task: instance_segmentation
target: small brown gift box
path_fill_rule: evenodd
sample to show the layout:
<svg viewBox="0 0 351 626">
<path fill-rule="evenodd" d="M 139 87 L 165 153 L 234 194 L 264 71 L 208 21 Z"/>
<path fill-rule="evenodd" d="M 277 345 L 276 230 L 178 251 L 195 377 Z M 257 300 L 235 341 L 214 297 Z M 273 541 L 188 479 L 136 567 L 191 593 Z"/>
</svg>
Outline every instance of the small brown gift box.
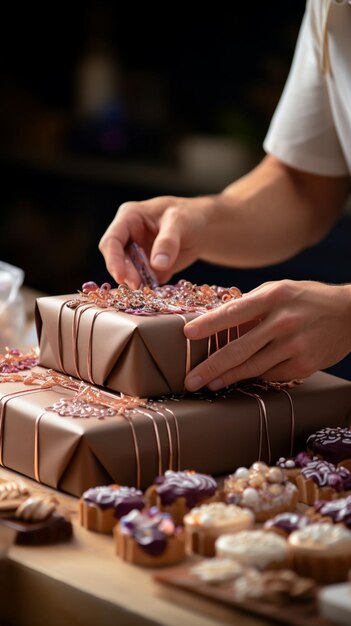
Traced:
<svg viewBox="0 0 351 626">
<path fill-rule="evenodd" d="M 40 348 L 40 365 L 60 371 L 89 382 L 120 392 L 141 397 L 148 397 L 183 393 L 185 373 L 205 359 L 209 353 L 238 335 L 236 329 L 220 333 L 209 340 L 190 341 L 186 339 L 183 330 L 185 322 L 197 317 L 196 313 L 141 316 L 127 314 L 110 309 L 101 309 L 96 306 L 84 304 L 73 310 L 65 304 L 73 299 L 75 295 L 39 297 L 36 309 L 37 330 Z M 250 328 L 253 324 L 247 324 L 239 329 L 241 334 Z"/>
<path fill-rule="evenodd" d="M 308 435 L 322 427 L 349 426 L 351 414 L 351 384 L 344 380 L 322 373 L 316 373 L 300 385 L 286 392 L 274 390 L 266 391 L 253 387 L 242 392 L 236 391 L 226 398 L 211 398 L 195 394 L 181 399 L 163 399 L 152 404 L 152 409 L 144 407 L 130 412 L 129 417 L 117 414 L 104 419 L 64 417 L 48 408 L 62 399 L 71 400 L 74 392 L 64 388 L 42 389 L 20 383 L 0 383 L 0 464 L 53 487 L 78 496 L 87 488 L 97 485 L 115 483 L 138 486 L 145 488 L 151 484 L 156 476 L 168 469 L 191 469 L 216 476 L 229 473 L 239 466 L 248 466 L 258 459 L 273 463 L 281 456 L 289 456 L 293 446 L 296 451 L 304 448 Z"/>
</svg>

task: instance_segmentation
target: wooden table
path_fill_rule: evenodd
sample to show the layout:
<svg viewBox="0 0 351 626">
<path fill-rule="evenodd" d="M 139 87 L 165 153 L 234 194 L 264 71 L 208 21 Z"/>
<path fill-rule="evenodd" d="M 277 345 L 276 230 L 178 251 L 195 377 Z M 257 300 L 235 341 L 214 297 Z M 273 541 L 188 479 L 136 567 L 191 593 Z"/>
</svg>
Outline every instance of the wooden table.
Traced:
<svg viewBox="0 0 351 626">
<path fill-rule="evenodd" d="M 18 626 L 140 626 L 217 626 L 234 623 L 239 626 L 263 626 L 266 622 L 177 590 L 165 588 L 153 580 L 153 571 L 126 564 L 115 555 L 112 537 L 93 533 L 81 528 L 77 520 L 77 499 L 39 485 L 29 479 L 24 480 L 34 492 L 54 492 L 61 504 L 71 510 L 74 527 L 74 538 L 70 543 L 41 547 L 12 546 L 7 559 L 0 563 L 0 624 L 7 623 Z M 0 468 L 0 478 L 15 479 L 19 474 Z"/>
</svg>

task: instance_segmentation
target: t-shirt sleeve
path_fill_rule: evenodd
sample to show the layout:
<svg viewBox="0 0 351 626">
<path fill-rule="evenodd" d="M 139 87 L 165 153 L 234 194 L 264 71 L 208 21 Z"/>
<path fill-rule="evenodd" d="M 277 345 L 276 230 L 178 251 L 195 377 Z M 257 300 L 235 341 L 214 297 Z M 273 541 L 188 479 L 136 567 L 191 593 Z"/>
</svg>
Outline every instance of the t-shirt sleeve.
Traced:
<svg viewBox="0 0 351 626">
<path fill-rule="evenodd" d="M 307 4 L 306 10 L 301 27 L 291 68 L 282 96 L 273 117 L 263 145 L 265 151 L 288 165 L 304 171 L 321 175 L 337 176 L 348 175 L 348 168 L 340 146 L 333 118 L 326 79 L 321 67 L 321 60 L 323 52 L 323 29 L 317 16 L 318 6 L 310 0 Z"/>
</svg>

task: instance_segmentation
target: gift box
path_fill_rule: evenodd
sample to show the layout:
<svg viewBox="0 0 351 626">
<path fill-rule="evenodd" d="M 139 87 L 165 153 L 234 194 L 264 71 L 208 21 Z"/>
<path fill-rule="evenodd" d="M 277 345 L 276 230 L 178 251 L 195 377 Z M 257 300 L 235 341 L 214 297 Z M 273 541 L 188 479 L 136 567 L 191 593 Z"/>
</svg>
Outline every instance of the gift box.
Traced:
<svg viewBox="0 0 351 626">
<path fill-rule="evenodd" d="M 185 397 L 165 398 L 114 414 L 99 402 L 99 397 L 114 403 L 118 395 L 99 390 L 94 403 L 81 402 L 75 391 L 59 385 L 49 389 L 42 389 L 38 384 L 26 385 L 22 382 L 0 383 L 0 464 L 50 486 L 77 496 L 87 489 L 97 485 L 115 483 L 145 488 L 151 484 L 156 476 L 169 469 L 191 469 L 216 476 L 229 473 L 239 466 L 247 466 L 260 459 L 272 464 L 281 456 L 286 456 L 305 447 L 305 441 L 312 432 L 323 427 L 349 426 L 351 414 L 351 383 L 324 373 L 317 373 L 293 389 L 265 389 L 255 386 L 230 391 L 223 397 L 219 394 L 195 394 Z M 63 377 L 69 387 L 73 385 L 68 377 Z"/>
<path fill-rule="evenodd" d="M 197 313 L 153 315 L 149 316 L 133 315 L 110 309 L 102 309 L 92 305 L 81 305 L 75 310 L 66 305 L 76 296 L 60 296 L 42 297 L 37 300 L 36 313 L 37 329 L 40 348 L 40 365 L 57 370 L 97 385 L 128 394 L 148 397 L 183 393 L 184 387 L 184 379 L 187 372 L 208 357 L 210 353 L 237 337 L 237 328 L 225 331 L 209 339 L 194 341 L 187 340 L 183 331 L 185 323 L 196 317 Z M 239 328 L 240 335 L 246 332 L 253 324 L 247 324 Z"/>
</svg>

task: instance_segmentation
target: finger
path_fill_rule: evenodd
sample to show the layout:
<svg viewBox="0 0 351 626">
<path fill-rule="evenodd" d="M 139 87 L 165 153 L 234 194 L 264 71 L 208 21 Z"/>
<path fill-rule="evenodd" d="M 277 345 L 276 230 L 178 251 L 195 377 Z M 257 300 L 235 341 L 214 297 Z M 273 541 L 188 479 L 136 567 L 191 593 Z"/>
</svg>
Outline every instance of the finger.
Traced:
<svg viewBox="0 0 351 626">
<path fill-rule="evenodd" d="M 187 337 L 191 339 L 200 339 L 211 336 L 216 333 L 245 323 L 264 316 L 269 311 L 269 303 L 258 294 L 251 296 L 248 293 L 246 296 L 232 300 L 186 324 L 184 328 L 184 332 Z"/>
<path fill-rule="evenodd" d="M 179 254 L 181 243 L 182 228 L 178 217 L 179 213 L 175 208 L 169 207 L 164 213 L 160 221 L 159 232 L 152 247 L 150 258 L 151 265 L 154 269 L 167 275 L 175 263 Z"/>
<path fill-rule="evenodd" d="M 213 391 L 217 390 L 242 380 L 260 377 L 266 370 L 275 366 L 287 358 L 287 354 L 280 342 L 271 342 L 261 348 L 248 358 L 237 365 L 233 366 L 233 359 L 230 367 L 222 371 L 219 376 L 214 375 L 216 371 L 213 367 L 213 364 L 208 364 L 209 359 L 193 370 L 186 379 L 185 384 L 187 389 L 194 391 L 202 386 L 206 385 Z M 197 386 L 199 381 L 197 377 L 195 388 L 191 376 L 201 377 L 202 385 Z M 213 356 L 219 357 L 223 349 Z M 222 369 L 218 362 L 218 372 Z M 233 344 L 237 343 L 234 340 Z"/>
<path fill-rule="evenodd" d="M 269 381 L 281 382 L 290 381 L 296 379 L 303 379 L 308 377 L 316 371 L 316 368 L 307 368 L 303 365 L 301 361 L 297 361 L 296 359 L 291 358 L 273 367 L 262 373 L 262 379 Z"/>
</svg>

